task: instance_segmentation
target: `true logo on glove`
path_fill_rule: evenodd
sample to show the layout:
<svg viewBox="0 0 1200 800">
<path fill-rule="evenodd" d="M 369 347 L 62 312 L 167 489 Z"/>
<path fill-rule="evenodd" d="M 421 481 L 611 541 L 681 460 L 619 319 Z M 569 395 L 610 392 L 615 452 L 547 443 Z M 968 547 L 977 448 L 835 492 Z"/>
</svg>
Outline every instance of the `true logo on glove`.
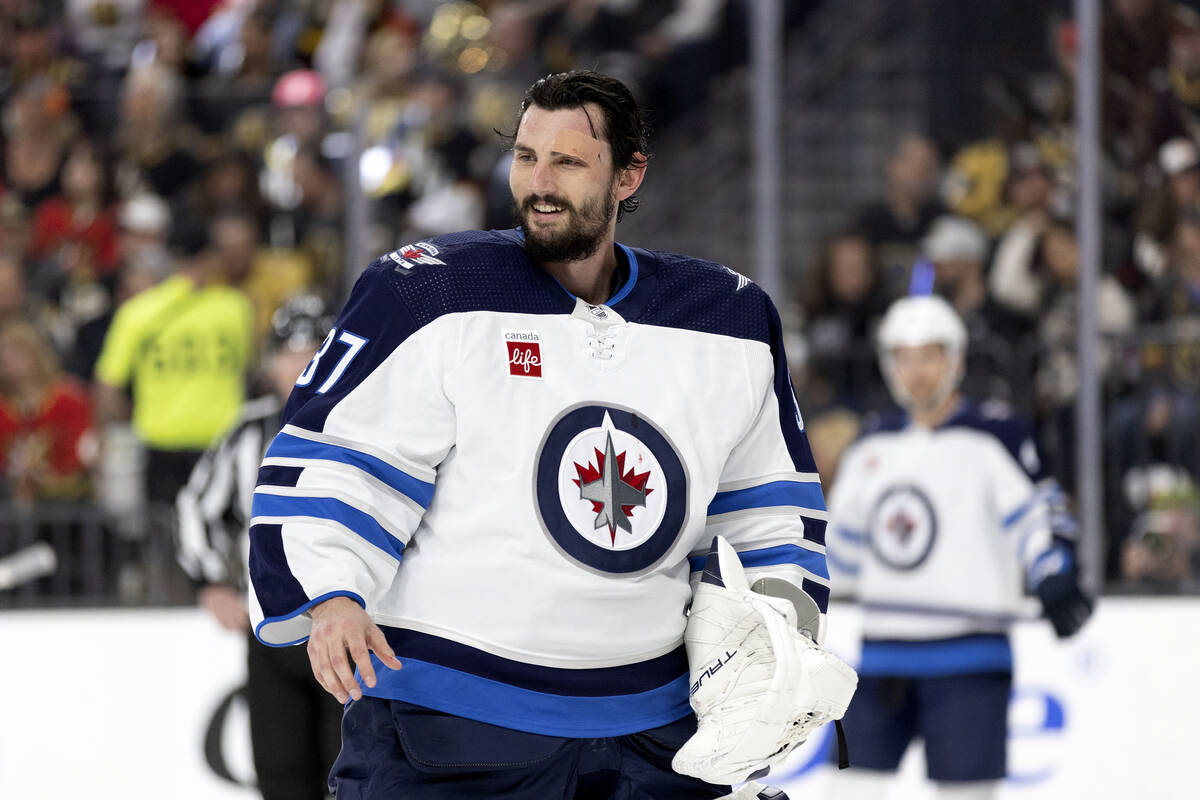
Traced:
<svg viewBox="0 0 1200 800">
<path fill-rule="evenodd" d="M 708 668 L 703 671 L 692 685 L 689 694 L 694 695 L 701 687 L 705 678 L 715 674 L 737 654 L 739 650 L 734 650 L 731 652 L 727 650 L 723 658 L 718 657 Z"/>
</svg>

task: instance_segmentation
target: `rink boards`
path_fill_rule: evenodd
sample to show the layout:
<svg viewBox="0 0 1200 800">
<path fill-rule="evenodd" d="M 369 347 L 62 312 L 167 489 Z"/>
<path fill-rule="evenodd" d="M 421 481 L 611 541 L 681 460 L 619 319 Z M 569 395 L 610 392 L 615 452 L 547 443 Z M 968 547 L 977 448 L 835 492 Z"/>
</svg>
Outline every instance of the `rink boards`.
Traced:
<svg viewBox="0 0 1200 800">
<path fill-rule="evenodd" d="M 245 706 L 236 694 L 244 675 L 244 639 L 223 631 L 199 610 L 6 612 L 0 614 L 0 683 L 6 690 L 0 721 L 0 797 L 108 800 L 169 796 L 178 800 L 246 800 L 257 795 L 236 783 L 253 781 Z M 1021 623 L 1016 630 L 1017 677 L 1010 719 L 1010 778 L 1001 795 L 1005 800 L 1078 798 L 1191 797 L 1200 778 L 1200 721 L 1200 599 L 1114 599 L 1105 601 L 1078 639 L 1060 645 L 1044 623 Z M 831 777 L 812 741 L 797 753 L 785 771 L 771 778 L 805 800 L 833 797 Z M 918 751 L 910 752 L 891 798 L 930 799 Z M 830 613 L 831 644 L 852 659 L 857 610 L 835 604 Z"/>
</svg>

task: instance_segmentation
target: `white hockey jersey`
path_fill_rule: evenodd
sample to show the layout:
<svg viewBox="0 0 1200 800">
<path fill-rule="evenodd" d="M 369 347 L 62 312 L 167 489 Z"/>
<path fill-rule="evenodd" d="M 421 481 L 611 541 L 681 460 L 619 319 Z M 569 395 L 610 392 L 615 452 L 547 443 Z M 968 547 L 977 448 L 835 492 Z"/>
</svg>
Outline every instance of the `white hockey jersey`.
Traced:
<svg viewBox="0 0 1200 800">
<path fill-rule="evenodd" d="M 1051 482 L 1039 483 L 1041 468 L 1028 426 L 1012 416 L 1002 404 L 964 405 L 943 424 L 932 430 L 913 425 L 901 414 L 881 418 L 844 454 L 830 499 L 829 564 L 839 595 L 853 596 L 863 608 L 863 653 L 859 673 L 865 675 L 927 675 L 1011 669 L 1012 659 L 1006 631 L 1020 614 L 1026 585 L 1069 566 L 1063 544 L 1053 535 L 1052 514 L 1061 493 Z"/>
<path fill-rule="evenodd" d="M 688 714 L 688 668 L 682 642 L 691 573 L 699 570 L 714 533 L 731 540 L 753 577 L 768 572 L 802 586 L 824 612 L 830 591 L 824 553 L 825 505 L 786 369 L 778 316 L 766 295 L 743 277 L 715 263 L 616 246 L 626 280 L 610 301 L 597 307 L 579 300 L 528 259 L 517 231 L 457 234 L 416 244 L 381 258 L 362 275 L 329 338 L 299 380 L 261 468 L 251 523 L 252 613 L 258 638 L 273 646 L 299 643 L 309 635 L 308 608 L 335 595 L 354 597 L 383 629 L 405 667 L 394 672 L 382 668 L 372 695 L 399 699 L 481 721 L 539 733 L 581 737 L 620 735 L 664 724 Z"/>
</svg>

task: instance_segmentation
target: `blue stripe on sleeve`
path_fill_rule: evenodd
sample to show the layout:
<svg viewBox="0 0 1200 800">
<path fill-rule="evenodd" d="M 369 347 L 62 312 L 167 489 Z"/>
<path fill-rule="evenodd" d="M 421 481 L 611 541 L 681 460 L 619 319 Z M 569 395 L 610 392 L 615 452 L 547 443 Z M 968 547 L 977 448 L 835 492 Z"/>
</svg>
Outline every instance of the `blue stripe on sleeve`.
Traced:
<svg viewBox="0 0 1200 800">
<path fill-rule="evenodd" d="M 1022 519 L 1035 505 L 1041 498 L 1036 495 L 1006 516 L 1002 522 L 1003 528 L 1010 528 Z"/>
<path fill-rule="evenodd" d="M 826 555 L 828 562 L 834 566 L 834 568 L 850 576 L 854 576 L 859 573 L 861 565 L 855 564 L 851 564 L 839 557 L 833 548 L 829 547 L 826 551 Z"/>
<path fill-rule="evenodd" d="M 865 532 L 853 530 L 837 524 L 834 529 L 839 538 L 843 539 L 849 544 L 856 546 L 861 546 L 866 543 L 867 535 Z"/>
<path fill-rule="evenodd" d="M 775 481 L 744 489 L 717 493 L 710 504 L 707 512 L 709 516 L 748 509 L 784 506 L 793 506 L 803 509 L 826 510 L 823 493 L 819 482 Z"/>
<path fill-rule="evenodd" d="M 311 440 L 281 432 L 272 442 L 265 457 L 285 457 L 335 461 L 352 466 L 369 474 L 418 503 L 423 508 L 427 508 L 432 499 L 434 488 L 433 484 L 421 480 L 401 470 L 374 456 L 342 446 Z"/>
<path fill-rule="evenodd" d="M 783 564 L 795 564 L 820 577 L 828 579 L 829 575 L 824 555 L 790 544 L 785 544 L 773 547 L 739 552 L 738 556 L 744 567 L 748 568 L 769 566 Z M 695 556 L 688 559 L 691 571 L 698 571 L 704 568 L 706 556 Z"/>
<path fill-rule="evenodd" d="M 405 546 L 402 541 L 389 532 L 371 515 L 335 498 L 321 498 L 299 497 L 255 493 L 252 502 L 252 517 L 312 517 L 336 521 L 369 542 L 399 559 Z"/>
</svg>

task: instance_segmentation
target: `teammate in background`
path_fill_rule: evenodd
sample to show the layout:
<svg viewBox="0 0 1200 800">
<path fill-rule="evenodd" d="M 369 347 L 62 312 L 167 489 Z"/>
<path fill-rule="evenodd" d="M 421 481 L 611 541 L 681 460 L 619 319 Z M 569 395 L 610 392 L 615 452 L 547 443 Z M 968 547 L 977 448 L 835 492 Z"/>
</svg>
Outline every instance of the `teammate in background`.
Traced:
<svg viewBox="0 0 1200 800">
<path fill-rule="evenodd" d="M 844 720 L 855 768 L 839 777 L 839 799 L 880 798 L 913 737 L 924 739 L 928 774 L 939 786 L 939 798 L 990 799 L 1006 770 L 1006 723 L 1013 664 L 1007 631 L 1017 616 L 1025 586 L 1035 591 L 1060 638 L 1074 634 L 1090 616 L 1091 602 L 1078 587 L 1073 556 L 1074 523 L 1054 482 L 1044 479 L 1029 427 L 998 403 L 971 404 L 959 392 L 968 337 L 963 322 L 945 300 L 933 296 L 901 298 L 888 309 L 878 333 L 881 369 L 902 412 L 876 419 L 843 457 L 830 499 L 829 564 L 839 593 L 851 594 L 864 609 L 861 684 Z"/>
<path fill-rule="evenodd" d="M 265 800 L 324 800 L 328 772 L 340 748 L 341 706 L 315 682 L 303 650 L 267 648 L 252 637 L 247 605 L 246 551 L 251 502 L 263 453 L 280 426 L 282 408 L 294 381 L 316 352 L 333 321 L 319 297 L 300 294 L 287 301 L 272 317 L 269 349 L 264 358 L 263 371 L 270 393 L 245 403 L 237 426 L 218 444 L 204 453 L 177 499 L 179 562 L 196 584 L 198 601 L 225 628 L 248 636 L 247 683 L 252 748 L 259 789 Z"/>
<path fill-rule="evenodd" d="M 314 674 L 346 706 L 342 749 L 329 781 L 339 800 L 398 798 L 694 800 L 724 796 L 732 783 L 778 761 L 812 726 L 842 715 L 854 675 L 818 646 L 829 589 L 824 553 L 824 501 L 787 374 L 779 318 L 768 297 L 747 279 L 718 264 L 614 243 L 619 210 L 633 211 L 646 166 L 647 139 L 644 121 L 627 87 L 607 76 L 581 71 L 544 77 L 526 91 L 514 139 L 510 181 L 519 230 L 457 233 L 409 245 L 376 261 L 361 276 L 329 337 L 298 381 L 285 410 L 283 428 L 268 449 L 253 502 L 250 562 L 255 632 L 264 643 L 281 646 L 306 642 Z M 723 658 L 690 663 L 687 655 L 719 648 Z M 684 615 L 704 572 L 691 621 Z M 754 784 L 736 797 L 759 796 Z"/>
</svg>

